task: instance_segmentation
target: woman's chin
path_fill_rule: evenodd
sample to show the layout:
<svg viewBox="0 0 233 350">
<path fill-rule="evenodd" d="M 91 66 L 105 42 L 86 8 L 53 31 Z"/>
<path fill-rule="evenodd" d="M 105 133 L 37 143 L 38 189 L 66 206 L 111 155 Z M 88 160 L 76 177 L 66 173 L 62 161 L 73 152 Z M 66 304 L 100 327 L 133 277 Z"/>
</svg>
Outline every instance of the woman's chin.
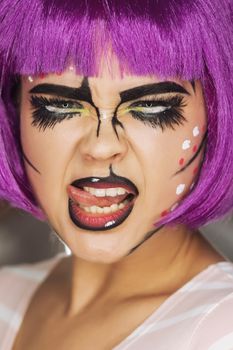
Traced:
<svg viewBox="0 0 233 350">
<path fill-rule="evenodd" d="M 62 235 L 57 233 L 59 237 L 67 246 L 70 250 L 73 256 L 90 262 L 96 263 L 100 263 L 109 264 L 117 262 L 127 256 L 133 245 L 129 237 L 126 237 L 126 233 L 122 232 L 113 233 L 109 231 L 108 233 L 105 231 L 96 233 L 91 231 L 77 230 L 78 229 L 68 231 L 63 229 L 64 230 L 59 230 L 64 233 Z M 59 232 L 57 229 L 56 232 Z"/>
<path fill-rule="evenodd" d="M 112 264 L 117 262 L 123 259 L 127 254 L 126 252 L 115 251 L 101 248 L 87 247 L 84 248 L 86 249 L 72 249 L 72 247 L 69 247 L 73 256 L 86 261 L 88 262 L 100 264 Z"/>
</svg>

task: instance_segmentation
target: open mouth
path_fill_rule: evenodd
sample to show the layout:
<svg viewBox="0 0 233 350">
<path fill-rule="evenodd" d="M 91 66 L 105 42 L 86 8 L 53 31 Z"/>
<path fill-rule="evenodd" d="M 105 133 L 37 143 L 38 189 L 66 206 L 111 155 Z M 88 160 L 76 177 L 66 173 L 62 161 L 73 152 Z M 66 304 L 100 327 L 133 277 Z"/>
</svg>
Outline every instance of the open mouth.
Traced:
<svg viewBox="0 0 233 350">
<path fill-rule="evenodd" d="M 77 180 L 68 186 L 67 190 L 69 197 L 69 214 L 74 224 L 83 229 L 98 231 L 108 230 L 121 224 L 130 214 L 133 208 L 135 200 L 138 194 L 138 191 L 135 185 L 129 180 L 122 177 L 118 177 L 113 179 L 112 175 L 106 178 L 101 178 L 93 177 Z"/>
</svg>

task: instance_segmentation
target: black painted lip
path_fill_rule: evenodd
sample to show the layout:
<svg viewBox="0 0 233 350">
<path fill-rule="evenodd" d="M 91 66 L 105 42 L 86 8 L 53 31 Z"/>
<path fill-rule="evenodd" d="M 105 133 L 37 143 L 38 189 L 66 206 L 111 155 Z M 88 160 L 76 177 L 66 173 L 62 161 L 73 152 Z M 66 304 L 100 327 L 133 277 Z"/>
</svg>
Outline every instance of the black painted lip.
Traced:
<svg viewBox="0 0 233 350">
<path fill-rule="evenodd" d="M 134 205 L 134 202 L 132 202 L 127 211 L 117 220 L 113 223 L 108 225 L 109 226 L 91 226 L 83 224 L 73 213 L 72 206 L 72 200 L 69 199 L 68 205 L 69 213 L 71 220 L 76 226 L 82 229 L 92 231 L 106 231 L 118 226 L 125 221 L 130 214 L 133 209 Z"/>
<path fill-rule="evenodd" d="M 135 196 L 136 196 L 140 193 L 139 192 L 137 188 L 132 181 L 124 177 L 118 176 L 114 174 L 109 175 L 111 176 L 103 177 L 89 177 L 78 179 L 72 182 L 71 185 L 75 187 L 81 188 L 81 189 L 86 186 L 92 185 L 95 187 L 94 185 L 98 185 L 96 187 L 99 185 L 104 184 L 114 185 L 117 187 L 123 187 L 127 189 Z"/>
<path fill-rule="evenodd" d="M 127 195 L 132 197 L 131 202 L 128 208 L 123 215 L 122 215 L 112 223 L 107 226 L 96 226 L 92 225 L 92 226 L 84 224 L 74 213 L 72 207 L 72 201 L 69 197 L 68 205 L 69 215 L 73 223 L 78 227 L 85 230 L 94 231 L 106 231 L 118 226 L 125 221 L 130 214 L 133 209 L 134 205 L 135 199 L 138 196 L 139 192 L 137 188 L 132 181 L 124 177 L 115 175 L 112 171 L 109 176 L 105 177 L 89 177 L 78 179 L 72 182 L 71 185 L 72 186 L 83 189 L 85 186 L 89 187 L 98 188 L 123 187 L 131 194 Z"/>
</svg>

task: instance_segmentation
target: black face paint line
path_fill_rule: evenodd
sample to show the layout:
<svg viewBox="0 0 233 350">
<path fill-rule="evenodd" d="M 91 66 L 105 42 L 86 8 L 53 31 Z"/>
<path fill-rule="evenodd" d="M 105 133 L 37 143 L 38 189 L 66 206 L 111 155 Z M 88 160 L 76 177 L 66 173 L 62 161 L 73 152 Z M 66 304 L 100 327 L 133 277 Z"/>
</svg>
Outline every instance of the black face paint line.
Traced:
<svg viewBox="0 0 233 350">
<path fill-rule="evenodd" d="M 112 126 L 116 135 L 119 141 L 119 136 L 117 132 L 116 125 L 120 125 L 124 130 L 122 123 L 119 121 L 118 120 L 116 116 L 116 110 L 115 110 L 112 118 L 111 119 Z M 100 131 L 101 119 L 99 109 L 97 108 L 98 111 L 97 112 L 99 122 L 98 124 L 97 133 L 97 137 L 99 137 Z"/>
<path fill-rule="evenodd" d="M 39 174 L 41 175 L 40 171 L 32 164 L 22 150 L 22 154 L 23 158 L 31 168 Z"/>
<path fill-rule="evenodd" d="M 137 244 L 134 248 L 133 247 L 130 251 L 126 256 L 128 256 L 132 254 L 136 250 L 144 243 L 149 239 L 156 233 L 161 230 L 164 226 L 165 225 L 161 225 L 161 226 L 153 230 L 148 232 L 145 236 L 143 240 L 141 240 L 139 244 Z"/>
<path fill-rule="evenodd" d="M 117 118 L 117 113 L 118 105 L 116 109 L 115 108 L 114 114 L 112 120 L 112 126 L 119 141 L 119 136 L 117 130 L 117 128 L 116 128 L 118 124 L 124 131 L 124 127 L 123 125 Z"/>
<path fill-rule="evenodd" d="M 199 147 L 197 151 L 194 155 L 181 169 L 176 172 L 173 176 L 177 176 L 175 175 L 179 174 L 185 170 L 193 163 L 200 153 L 205 145 L 207 137 L 207 130 L 206 132 Z"/>
<path fill-rule="evenodd" d="M 96 135 L 97 139 L 99 137 L 101 121 L 100 117 L 100 113 L 99 108 L 95 105 L 93 101 L 89 84 L 88 78 L 86 77 L 84 77 L 81 87 L 83 90 L 84 92 L 85 90 L 88 96 L 89 103 L 95 108 L 98 120 L 97 131 L 96 130 Z"/>
<path fill-rule="evenodd" d="M 194 94 L 196 90 L 195 81 L 196 80 L 191 80 L 190 82 L 192 86 L 194 92 Z"/>
</svg>

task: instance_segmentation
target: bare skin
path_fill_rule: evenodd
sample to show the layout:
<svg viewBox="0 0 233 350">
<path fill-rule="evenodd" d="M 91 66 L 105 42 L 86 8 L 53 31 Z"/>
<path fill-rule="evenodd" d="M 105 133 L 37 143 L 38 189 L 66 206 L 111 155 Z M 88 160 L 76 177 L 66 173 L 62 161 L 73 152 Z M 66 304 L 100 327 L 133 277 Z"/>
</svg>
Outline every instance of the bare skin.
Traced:
<svg viewBox="0 0 233 350">
<path fill-rule="evenodd" d="M 184 227 L 173 228 L 165 228 L 145 243 L 132 255 L 117 263 L 108 265 L 88 263 L 72 257 L 64 258 L 56 267 L 34 295 L 28 309 L 14 345 L 13 350 L 37 350 L 41 349 L 46 350 L 54 349 L 61 350 L 90 350 L 94 348 L 98 350 L 109 350 L 120 343 L 152 313 L 156 310 L 176 291 L 211 264 L 224 260 L 198 232 L 189 231 Z M 154 252 L 159 251 L 159 256 Z"/>
</svg>

